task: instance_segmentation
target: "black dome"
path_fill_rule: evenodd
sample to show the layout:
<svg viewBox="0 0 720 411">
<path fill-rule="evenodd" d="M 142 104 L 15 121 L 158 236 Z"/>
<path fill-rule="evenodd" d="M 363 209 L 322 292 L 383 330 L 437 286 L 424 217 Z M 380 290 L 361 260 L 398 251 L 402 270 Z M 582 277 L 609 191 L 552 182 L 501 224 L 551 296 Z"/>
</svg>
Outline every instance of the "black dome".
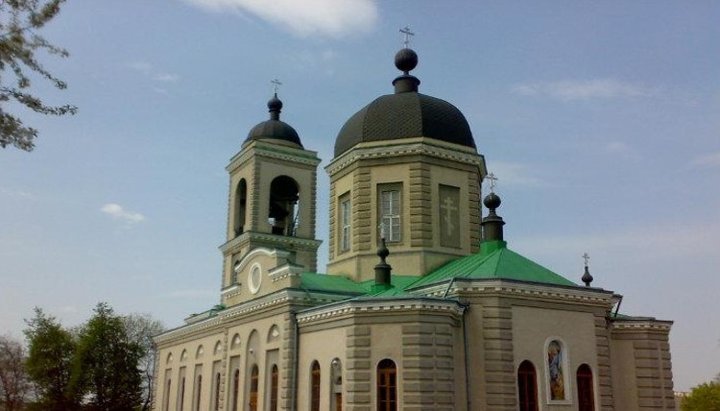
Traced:
<svg viewBox="0 0 720 411">
<path fill-rule="evenodd" d="M 302 145 L 298 134 L 293 127 L 282 121 L 271 119 L 258 124 L 251 129 L 245 142 L 248 142 L 252 140 L 267 139 L 281 140 L 281 141 L 294 144 L 302 148 Z"/>
<path fill-rule="evenodd" d="M 476 147 L 469 125 L 463 114 L 453 105 L 441 99 L 418 93 L 419 80 L 408 73 L 418 64 L 417 54 L 409 48 L 403 48 L 395 56 L 395 66 L 404 73 L 393 81 L 395 94 L 381 96 L 352 116 L 341 129 L 336 139 L 334 154 L 337 157 L 357 144 L 363 142 L 392 140 L 416 137 L 426 137 L 474 148 Z"/>
<path fill-rule="evenodd" d="M 463 114 L 453 105 L 443 100 L 416 92 L 400 92 L 400 93 L 381 96 L 366 106 L 350 118 L 341 129 L 336 139 L 334 155 L 338 156 L 360 142 L 391 140 L 415 137 L 426 137 L 474 148 L 476 147 L 469 125 Z"/>
<path fill-rule="evenodd" d="M 275 94 L 267 103 L 270 114 L 270 119 L 258 124 L 251 129 L 244 143 L 254 140 L 266 139 L 277 140 L 281 143 L 296 146 L 303 148 L 303 147 L 297 132 L 293 127 L 284 122 L 279 120 L 279 115 L 283 105 Z"/>
</svg>

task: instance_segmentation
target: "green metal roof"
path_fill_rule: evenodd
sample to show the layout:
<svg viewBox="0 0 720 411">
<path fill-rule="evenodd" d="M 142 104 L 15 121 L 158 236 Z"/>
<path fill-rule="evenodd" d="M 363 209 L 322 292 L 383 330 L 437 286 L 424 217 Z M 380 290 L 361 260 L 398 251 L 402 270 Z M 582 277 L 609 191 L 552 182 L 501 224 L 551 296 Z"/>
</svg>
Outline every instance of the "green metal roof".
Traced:
<svg viewBox="0 0 720 411">
<path fill-rule="evenodd" d="M 492 241 L 481 244 L 481 252 L 451 261 L 425 276 L 395 275 L 391 276 L 392 287 L 375 286 L 374 279 L 358 283 L 344 276 L 313 273 L 302 273 L 301 278 L 301 287 L 307 290 L 363 296 L 374 298 L 392 297 L 410 295 L 407 290 L 433 284 L 445 282 L 454 278 L 473 279 L 502 279 L 534 283 L 565 286 L 578 286 L 577 284 L 513 251 L 508 249 L 504 241 Z"/>
<path fill-rule="evenodd" d="M 332 275 L 306 272 L 301 274 L 301 288 L 308 290 L 315 291 L 348 294 L 366 295 L 376 297 L 407 295 L 405 289 L 419 279 L 419 276 L 396 275 L 391 275 L 391 288 L 379 287 L 375 285 L 374 280 L 369 280 L 359 283 L 357 283 L 346 277 L 338 275 Z"/>
<path fill-rule="evenodd" d="M 301 274 L 301 288 L 308 290 L 326 292 L 331 292 L 349 294 L 364 294 L 368 291 L 361 284 L 357 283 L 346 277 L 338 275 L 331 275 L 306 272 Z"/>
<path fill-rule="evenodd" d="M 504 241 L 483 242 L 479 253 L 464 257 L 451 261 L 413 283 L 407 288 L 414 288 L 435 283 L 440 283 L 453 278 L 478 279 L 503 279 L 546 284 L 568 286 L 578 286 L 575 283 L 530 260 L 507 248 Z"/>
</svg>

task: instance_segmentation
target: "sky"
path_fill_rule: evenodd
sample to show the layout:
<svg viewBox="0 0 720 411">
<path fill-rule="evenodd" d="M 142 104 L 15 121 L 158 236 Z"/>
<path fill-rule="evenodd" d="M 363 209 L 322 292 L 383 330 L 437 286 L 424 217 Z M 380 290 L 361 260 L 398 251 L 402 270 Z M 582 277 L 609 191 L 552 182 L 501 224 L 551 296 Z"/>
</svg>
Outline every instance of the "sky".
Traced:
<svg viewBox="0 0 720 411">
<path fill-rule="evenodd" d="M 229 179 L 224 169 L 254 125 L 268 118 L 266 103 L 272 94 L 271 79 L 280 79 L 279 97 L 285 102 L 281 117 L 298 131 L 305 147 L 319 152 L 317 237 L 325 241 L 320 252 L 320 271 L 326 264 L 328 180 L 323 168 L 332 159 L 334 140 L 345 120 L 379 95 L 392 93 L 393 57 L 404 39 L 398 30 L 407 25 L 415 32 L 410 45 L 419 54 L 420 91 L 452 102 L 465 114 L 489 170 L 499 177 L 496 192 L 502 197 L 506 239 L 512 249 L 579 283 L 587 251 L 595 285 L 622 294 L 621 312 L 672 320 L 671 345 L 675 390 L 686 390 L 720 373 L 720 51 L 720 1 L 673 2 L 497 1 L 245 0 L 92 1 L 73 0 L 41 33 L 70 52 L 69 59 L 40 55 L 45 67 L 69 84 L 62 92 L 36 78 L 31 89 L 49 104 L 75 104 L 80 109 L 75 116 L 43 117 L 9 106 L 41 133 L 31 154 L 10 147 L 0 151 L 0 333 L 19 337 L 35 305 L 72 327 L 86 320 L 97 302 L 106 301 L 119 313 L 148 312 L 171 328 L 191 313 L 204 311 L 219 301 L 222 257 L 217 247 L 224 243 Z"/>
</svg>

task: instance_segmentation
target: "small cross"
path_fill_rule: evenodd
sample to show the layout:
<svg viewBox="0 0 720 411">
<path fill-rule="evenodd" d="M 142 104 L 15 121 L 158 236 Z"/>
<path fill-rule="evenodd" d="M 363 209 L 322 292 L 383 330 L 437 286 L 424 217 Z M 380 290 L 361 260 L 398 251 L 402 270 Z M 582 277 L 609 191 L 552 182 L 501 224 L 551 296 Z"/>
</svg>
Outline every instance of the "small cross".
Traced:
<svg viewBox="0 0 720 411">
<path fill-rule="evenodd" d="M 404 43 L 404 47 L 408 49 L 410 41 L 410 36 L 414 36 L 416 34 L 412 32 L 411 32 L 409 27 L 405 26 L 404 28 L 399 30 L 399 31 L 405 35 Z"/>
<path fill-rule="evenodd" d="M 583 260 L 584 259 L 585 265 L 587 268 L 588 264 L 590 257 L 587 253 L 584 253 L 582 256 Z"/>
<path fill-rule="evenodd" d="M 486 179 L 490 180 L 490 188 L 491 192 L 494 192 L 494 188 L 496 187 L 496 181 L 498 181 L 498 178 L 493 174 L 495 173 L 491 173 L 485 176 Z"/>
<path fill-rule="evenodd" d="M 279 86 L 283 84 L 277 79 L 273 79 L 271 82 L 271 84 L 273 84 L 274 89 L 274 93 L 277 94 L 279 87 Z"/>
</svg>

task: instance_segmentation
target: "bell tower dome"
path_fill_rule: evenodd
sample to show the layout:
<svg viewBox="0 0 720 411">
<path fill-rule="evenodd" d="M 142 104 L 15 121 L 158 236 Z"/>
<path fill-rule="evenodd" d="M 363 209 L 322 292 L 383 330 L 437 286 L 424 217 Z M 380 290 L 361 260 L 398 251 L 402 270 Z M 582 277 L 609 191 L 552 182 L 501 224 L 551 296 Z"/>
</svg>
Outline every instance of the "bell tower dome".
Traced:
<svg viewBox="0 0 720 411">
<path fill-rule="evenodd" d="M 288 252 L 294 264 L 308 271 L 316 271 L 317 259 L 317 250 L 321 242 L 315 238 L 317 165 L 321 162 L 316 152 L 304 149 L 298 134 L 293 127 L 279 119 L 283 103 L 275 94 L 267 104 L 271 119 L 262 122 L 251 129 L 240 150 L 231 160 L 226 168 L 230 178 L 227 233 L 227 242 L 220 247 L 224 256 L 223 273 L 223 290 L 232 287 L 238 282 L 234 268 L 248 253 L 257 248 L 276 249 Z M 223 294 L 223 304 L 227 300 Z"/>
</svg>

